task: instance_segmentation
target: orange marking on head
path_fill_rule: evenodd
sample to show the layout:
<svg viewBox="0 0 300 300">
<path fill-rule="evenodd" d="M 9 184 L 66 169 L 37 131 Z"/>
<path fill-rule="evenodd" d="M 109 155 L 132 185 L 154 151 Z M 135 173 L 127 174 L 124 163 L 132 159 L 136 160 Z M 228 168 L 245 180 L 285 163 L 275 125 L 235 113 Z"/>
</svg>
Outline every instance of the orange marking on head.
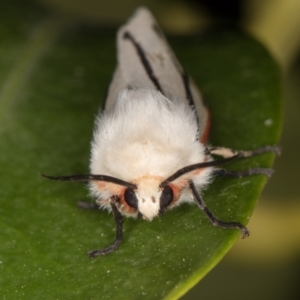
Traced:
<svg viewBox="0 0 300 300">
<path fill-rule="evenodd" d="M 202 136 L 200 136 L 200 142 L 204 144 L 207 142 L 211 126 L 211 123 L 210 112 L 206 107 L 208 115 L 207 117 L 207 121 L 206 125 L 202 134 Z"/>
<path fill-rule="evenodd" d="M 191 173 L 194 175 L 199 175 L 202 171 L 204 169 L 198 169 L 194 171 Z"/>
<path fill-rule="evenodd" d="M 168 185 L 172 188 L 174 196 L 173 199 L 172 203 L 175 203 L 178 199 L 180 195 L 181 191 L 183 187 L 183 186 L 177 184 L 169 183 Z"/>
<path fill-rule="evenodd" d="M 120 196 L 124 192 L 126 188 L 124 187 L 113 183 L 101 181 L 94 181 L 94 182 L 99 190 L 103 191 L 105 190 L 109 191 L 114 195 Z"/>
<path fill-rule="evenodd" d="M 137 213 L 137 209 L 130 207 L 125 200 L 124 195 L 125 189 L 124 191 L 119 197 L 120 201 L 120 205 L 119 209 L 123 212 L 127 213 L 128 214 L 135 214 Z"/>
<path fill-rule="evenodd" d="M 183 175 L 180 179 L 175 181 L 175 183 L 172 183 L 172 182 L 168 184 L 172 189 L 174 194 L 174 197 L 171 207 L 175 205 L 180 196 L 181 193 L 184 188 L 188 186 L 189 183 L 188 182 L 191 177 L 191 175 L 198 175 L 204 170 L 202 169 L 198 169 L 196 170 L 191 172 Z"/>
<path fill-rule="evenodd" d="M 108 190 L 109 191 L 114 195 L 118 196 L 120 201 L 119 206 L 120 207 L 118 207 L 120 211 L 129 214 L 134 214 L 138 211 L 136 209 L 129 206 L 125 200 L 124 195 L 126 188 L 126 187 L 118 185 L 113 183 L 101 181 L 94 181 L 98 189 L 102 191 Z"/>
</svg>

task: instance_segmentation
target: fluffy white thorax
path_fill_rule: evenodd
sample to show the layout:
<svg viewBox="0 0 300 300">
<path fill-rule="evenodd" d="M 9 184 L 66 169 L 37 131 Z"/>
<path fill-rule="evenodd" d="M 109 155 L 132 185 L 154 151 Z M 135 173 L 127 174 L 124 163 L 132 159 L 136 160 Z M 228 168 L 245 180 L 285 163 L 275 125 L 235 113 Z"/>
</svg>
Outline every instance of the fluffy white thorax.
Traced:
<svg viewBox="0 0 300 300">
<path fill-rule="evenodd" d="M 135 182 L 144 176 L 153 176 L 165 179 L 181 168 L 191 164 L 203 162 L 205 160 L 204 147 L 198 140 L 197 123 L 194 113 L 186 101 L 178 99 L 167 99 L 160 92 L 150 89 L 127 89 L 120 92 L 114 109 L 99 116 L 97 120 L 92 145 L 90 168 L 92 174 L 106 174 L 130 182 Z M 101 196 L 101 192 L 92 188 L 91 192 L 97 197 Z M 207 178 L 202 182 L 197 179 L 196 184 L 206 184 Z"/>
</svg>

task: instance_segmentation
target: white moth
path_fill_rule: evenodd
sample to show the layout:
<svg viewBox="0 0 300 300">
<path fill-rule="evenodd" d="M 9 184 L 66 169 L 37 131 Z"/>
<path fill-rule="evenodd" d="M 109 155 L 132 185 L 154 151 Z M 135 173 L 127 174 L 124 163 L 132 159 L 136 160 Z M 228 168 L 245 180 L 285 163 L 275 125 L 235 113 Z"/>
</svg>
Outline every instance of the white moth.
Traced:
<svg viewBox="0 0 300 300">
<path fill-rule="evenodd" d="M 270 175 L 272 171 L 268 169 L 253 169 L 241 172 L 230 172 L 216 167 L 233 160 L 268 152 L 279 152 L 276 146 L 268 146 L 252 151 L 236 151 L 226 148 L 213 148 L 206 145 L 209 129 L 209 113 L 202 100 L 198 90 L 180 65 L 149 10 L 145 8 L 139 8 L 126 24 L 119 29 L 117 36 L 118 62 L 103 110 L 97 118 L 91 152 L 90 168 L 91 174 L 56 177 L 43 175 L 49 179 L 60 180 L 87 181 L 92 195 L 96 198 L 97 205 L 113 212 L 116 222 L 117 230 L 115 242 L 107 248 L 94 250 L 89 252 L 90 257 L 104 255 L 113 251 L 118 247 L 122 239 L 122 215 L 129 217 L 140 217 L 150 221 L 164 212 L 184 202 L 195 202 L 211 221 L 213 225 L 239 229 L 244 237 L 249 235 L 247 228 L 236 222 L 224 222 L 216 218 L 207 208 L 199 192 L 211 182 L 213 176 L 221 176 L 225 175 L 240 177 L 256 174 Z M 211 155 L 221 156 L 223 159 L 213 160 Z"/>
</svg>

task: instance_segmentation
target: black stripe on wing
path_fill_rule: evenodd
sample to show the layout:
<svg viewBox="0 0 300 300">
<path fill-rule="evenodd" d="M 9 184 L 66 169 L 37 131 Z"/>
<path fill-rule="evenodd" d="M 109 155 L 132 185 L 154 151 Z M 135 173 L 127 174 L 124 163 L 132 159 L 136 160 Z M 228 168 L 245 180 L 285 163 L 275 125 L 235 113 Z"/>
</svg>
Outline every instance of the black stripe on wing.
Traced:
<svg viewBox="0 0 300 300">
<path fill-rule="evenodd" d="M 163 94 L 164 94 L 158 79 L 155 75 L 150 63 L 147 58 L 145 52 L 138 42 L 134 39 L 130 32 L 126 31 L 125 30 L 123 37 L 125 39 L 127 39 L 132 42 L 133 46 L 134 46 L 142 64 L 149 78 L 157 89 L 159 91 Z"/>
<path fill-rule="evenodd" d="M 185 87 L 186 97 L 187 98 L 189 105 L 193 108 L 195 108 L 195 105 L 192 93 L 190 87 L 190 83 L 188 74 L 179 70 L 178 70 L 180 73 L 183 81 L 184 89 Z"/>
<path fill-rule="evenodd" d="M 181 65 L 178 62 L 174 56 L 174 55 L 171 50 L 170 53 L 169 53 L 172 59 L 174 65 L 182 79 L 183 84 L 186 96 L 186 98 L 189 104 L 193 109 L 195 108 L 195 104 L 192 93 L 190 87 L 190 83 L 188 74 L 183 70 L 182 69 Z M 163 39 L 166 44 L 168 44 L 164 35 L 160 28 L 157 24 L 153 24 L 152 27 L 153 31 L 157 36 L 158 38 Z"/>
</svg>

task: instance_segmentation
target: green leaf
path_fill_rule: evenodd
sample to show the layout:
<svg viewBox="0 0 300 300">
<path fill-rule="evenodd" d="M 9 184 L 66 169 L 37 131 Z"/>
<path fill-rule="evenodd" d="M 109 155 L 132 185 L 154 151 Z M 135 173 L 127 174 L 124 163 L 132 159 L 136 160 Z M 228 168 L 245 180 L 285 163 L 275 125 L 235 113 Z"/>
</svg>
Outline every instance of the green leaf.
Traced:
<svg viewBox="0 0 300 300">
<path fill-rule="evenodd" d="M 82 26 L 73 26 L 24 1 L 18 4 L 6 0 L 1 2 L 0 17 L 1 54 L 0 59 L 0 162 L 1 170 L 0 193 L 0 287 L 2 298 L 10 299 L 176 299 L 194 285 L 219 262 L 240 235 L 236 230 L 225 230 L 213 227 L 196 205 L 183 205 L 150 223 L 140 220 L 126 219 L 124 223 L 124 240 L 117 251 L 107 256 L 91 260 L 86 255 L 88 250 L 107 246 L 114 240 L 115 226 L 112 215 L 104 211 L 85 211 L 77 209 L 76 202 L 87 199 L 87 189 L 80 184 L 47 181 L 40 177 L 40 173 L 58 175 L 88 172 L 89 151 L 94 119 L 103 98 L 116 63 L 115 31 Z M 238 149 L 251 149 L 278 142 L 281 123 L 281 101 L 279 73 L 276 65 L 262 46 L 242 33 L 228 28 L 191 37 L 171 38 L 170 42 L 183 65 L 195 79 L 202 91 L 212 115 L 212 129 L 210 143 L 217 146 L 226 146 Z M 243 179 L 217 178 L 204 193 L 204 198 L 211 211 L 222 220 L 248 222 L 266 180 L 263 175 Z M 252 167 L 270 167 L 274 158 L 270 153 L 230 165 L 234 169 L 246 169 Z"/>
</svg>

